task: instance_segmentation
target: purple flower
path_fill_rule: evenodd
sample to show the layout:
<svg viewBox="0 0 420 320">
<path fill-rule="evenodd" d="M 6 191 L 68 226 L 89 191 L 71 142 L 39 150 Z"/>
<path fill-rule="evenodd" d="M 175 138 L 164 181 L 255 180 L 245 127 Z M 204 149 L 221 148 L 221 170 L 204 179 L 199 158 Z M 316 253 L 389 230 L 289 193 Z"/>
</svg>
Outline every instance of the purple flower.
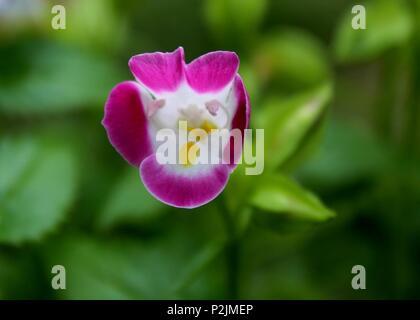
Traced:
<svg viewBox="0 0 420 320">
<path fill-rule="evenodd" d="M 112 89 L 105 106 L 105 114 L 102 122 L 107 132 L 110 142 L 126 161 L 140 170 L 140 176 L 145 186 L 151 194 L 161 201 L 172 206 L 186 208 L 194 208 L 205 204 L 217 197 L 226 186 L 230 173 L 236 168 L 234 163 L 180 165 L 182 164 L 160 164 L 155 157 L 157 146 L 155 135 L 158 130 L 170 128 L 175 130 L 181 120 L 186 120 L 189 127 L 207 130 L 212 129 L 239 129 L 243 132 L 248 126 L 250 114 L 249 98 L 243 83 L 238 73 L 239 59 L 235 53 L 223 51 L 212 52 L 204 55 L 187 64 L 184 60 L 184 51 L 181 47 L 170 53 L 149 53 L 133 56 L 129 62 L 129 66 L 137 81 L 126 81 L 117 85 Z M 237 149 L 233 147 L 232 140 L 224 148 L 230 159 L 237 159 Z"/>
</svg>

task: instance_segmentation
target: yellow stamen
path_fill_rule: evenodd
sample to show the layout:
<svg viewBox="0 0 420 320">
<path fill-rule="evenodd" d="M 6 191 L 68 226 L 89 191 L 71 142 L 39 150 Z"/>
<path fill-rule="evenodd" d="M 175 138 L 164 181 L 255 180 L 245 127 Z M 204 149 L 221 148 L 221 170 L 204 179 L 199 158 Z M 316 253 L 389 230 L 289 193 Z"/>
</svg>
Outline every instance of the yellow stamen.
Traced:
<svg viewBox="0 0 420 320">
<path fill-rule="evenodd" d="M 201 125 L 200 128 L 207 132 L 207 134 L 210 134 L 212 129 L 217 129 L 217 126 L 210 121 L 208 120 L 204 120 Z"/>
<path fill-rule="evenodd" d="M 180 163 L 185 166 L 188 167 L 194 164 L 196 164 L 197 160 L 198 155 L 199 156 L 200 152 L 199 145 L 192 141 L 189 141 L 182 146 L 180 152 Z"/>
<path fill-rule="evenodd" d="M 179 160 L 181 164 L 187 167 L 196 164 L 197 158 L 200 154 L 199 144 L 193 141 L 188 141 L 181 147 L 179 156 Z M 203 120 L 200 126 L 196 127 L 191 127 L 187 125 L 187 131 L 190 132 L 196 129 L 202 129 L 206 134 L 196 137 L 197 141 L 199 141 L 205 137 L 205 136 L 210 134 L 212 129 L 217 129 L 217 126 L 208 120 Z"/>
</svg>

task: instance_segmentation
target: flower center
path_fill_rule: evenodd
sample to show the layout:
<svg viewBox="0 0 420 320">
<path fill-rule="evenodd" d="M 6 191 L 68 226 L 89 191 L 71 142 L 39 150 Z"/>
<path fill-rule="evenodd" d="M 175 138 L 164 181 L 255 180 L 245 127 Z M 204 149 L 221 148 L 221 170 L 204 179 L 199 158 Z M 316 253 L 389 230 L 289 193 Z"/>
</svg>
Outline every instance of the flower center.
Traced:
<svg viewBox="0 0 420 320">
<path fill-rule="evenodd" d="M 184 124 L 179 126 L 180 128 L 184 127 L 189 134 L 194 130 L 201 129 L 198 133 L 198 131 L 193 132 L 193 134 L 195 141 L 188 141 L 181 146 L 180 151 L 180 161 L 184 166 L 189 167 L 194 164 L 195 164 L 200 154 L 200 147 L 199 142 L 207 138 L 208 135 L 210 135 L 212 130 L 218 129 L 217 125 L 215 125 L 211 120 L 203 119 L 199 125 L 192 126 L 188 121 L 183 120 L 179 120 L 179 122 L 186 122 L 186 129 Z"/>
<path fill-rule="evenodd" d="M 200 146 L 199 142 L 205 139 L 210 135 L 212 130 L 218 129 L 218 127 L 212 119 L 208 119 L 209 115 L 205 111 L 205 109 L 200 109 L 195 105 L 192 104 L 187 106 L 187 108 L 180 110 L 181 117 L 177 122 L 186 121 L 186 131 L 190 133 L 195 130 L 201 129 L 199 132 L 195 131 L 192 136 L 193 136 L 195 140 L 191 141 L 190 140 L 183 144 L 180 149 L 180 161 L 182 165 L 189 167 L 196 163 L 200 153 Z M 219 108 L 217 102 L 212 101 L 210 107 L 206 107 L 210 113 L 210 117 L 214 117 L 216 115 Z"/>
<path fill-rule="evenodd" d="M 180 151 L 180 163 L 186 167 L 189 167 L 196 163 L 197 159 L 198 158 L 200 154 L 200 150 L 198 144 L 192 141 L 189 141 L 183 145 Z"/>
<path fill-rule="evenodd" d="M 208 136 L 211 132 L 211 130 L 219 129 L 218 128 L 214 123 L 209 120 L 206 119 L 202 121 L 200 125 L 196 127 L 192 127 L 188 125 L 187 129 L 188 131 L 189 132 L 196 129 L 200 129 L 204 130 L 207 134 Z"/>
<path fill-rule="evenodd" d="M 148 117 L 154 124 L 158 128 L 172 128 L 179 131 L 180 135 L 182 131 L 188 135 L 181 134 L 178 147 L 179 156 L 178 160 L 184 167 L 189 167 L 195 164 L 200 156 L 200 148 L 208 148 L 209 140 L 205 140 L 212 134 L 212 130 L 225 129 L 228 125 L 230 117 L 225 107 L 216 99 L 207 100 L 198 98 L 197 103 L 190 103 L 183 107 L 177 109 L 176 104 L 182 101 L 173 101 L 166 99 L 155 99 L 147 105 L 146 113 Z M 177 129 L 174 128 L 173 119 L 177 125 Z"/>
</svg>

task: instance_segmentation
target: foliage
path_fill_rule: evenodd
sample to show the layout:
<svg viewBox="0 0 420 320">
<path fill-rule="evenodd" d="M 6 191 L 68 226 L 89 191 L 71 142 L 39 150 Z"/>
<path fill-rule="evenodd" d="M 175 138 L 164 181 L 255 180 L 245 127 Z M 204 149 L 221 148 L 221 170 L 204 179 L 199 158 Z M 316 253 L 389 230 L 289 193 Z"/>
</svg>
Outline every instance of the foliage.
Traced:
<svg viewBox="0 0 420 320">
<path fill-rule="evenodd" d="M 114 299 L 189 298 L 197 299 L 222 298 L 419 298 L 420 277 L 417 271 L 420 223 L 419 116 L 420 42 L 419 34 L 420 1 L 366 0 L 368 29 L 363 31 L 351 29 L 351 1 L 205 0 L 83 1 L 77 0 L 68 7 L 68 30 L 50 30 L 50 17 L 44 5 L 30 13 L 38 17 L 34 23 L 24 22 L 19 15 L 0 22 L 0 298 Z M 251 127 L 265 129 L 265 169 L 261 176 L 245 176 L 245 163 L 237 167 L 223 193 L 210 204 L 192 211 L 171 208 L 155 200 L 143 187 L 136 168 L 129 167 L 110 145 L 100 122 L 103 115 L 103 104 L 111 88 L 122 79 L 132 79 L 126 64 L 131 55 L 145 51 L 169 51 L 182 44 L 191 57 L 212 50 L 235 50 L 241 57 L 240 72 L 249 91 L 252 107 Z M 361 264 L 367 268 L 369 291 L 355 291 L 350 287 L 352 265 Z M 51 267 L 57 264 L 65 265 L 67 273 L 67 291 L 51 290 Z M 395 66 L 402 66 L 397 78 L 394 74 Z"/>
</svg>

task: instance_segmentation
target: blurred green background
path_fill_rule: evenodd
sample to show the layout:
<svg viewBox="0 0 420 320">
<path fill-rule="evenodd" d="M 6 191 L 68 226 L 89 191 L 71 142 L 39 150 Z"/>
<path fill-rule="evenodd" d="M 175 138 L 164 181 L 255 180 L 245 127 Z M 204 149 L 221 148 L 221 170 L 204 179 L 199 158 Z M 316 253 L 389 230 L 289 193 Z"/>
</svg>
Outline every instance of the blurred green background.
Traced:
<svg viewBox="0 0 420 320">
<path fill-rule="evenodd" d="M 367 5 L 367 30 L 351 29 L 352 0 L 138 0 L 134 1 L 88 0 L 49 1 L 35 0 L 0 0 L 0 298 L 95 299 L 187 299 L 235 298 L 270 299 L 386 299 L 420 298 L 420 112 L 420 0 L 374 0 L 357 2 Z M 187 61 L 212 50 L 234 50 L 241 58 L 240 72 L 251 96 L 252 110 L 251 127 L 265 129 L 265 170 L 262 176 L 243 176 L 243 167 L 236 170 L 223 194 L 210 204 L 194 210 L 173 209 L 160 203 L 147 193 L 138 177 L 138 171 L 127 164 L 111 146 L 101 125 L 104 103 L 111 88 L 120 81 L 133 78 L 126 63 L 133 54 L 171 50 L 184 46 Z M 52 30 L 52 4 L 63 4 L 66 9 L 66 30 Z M 360 264 L 366 268 L 367 290 L 352 290 L 352 266 Z M 63 265 L 66 269 L 66 290 L 52 290 L 52 265 Z"/>
</svg>

